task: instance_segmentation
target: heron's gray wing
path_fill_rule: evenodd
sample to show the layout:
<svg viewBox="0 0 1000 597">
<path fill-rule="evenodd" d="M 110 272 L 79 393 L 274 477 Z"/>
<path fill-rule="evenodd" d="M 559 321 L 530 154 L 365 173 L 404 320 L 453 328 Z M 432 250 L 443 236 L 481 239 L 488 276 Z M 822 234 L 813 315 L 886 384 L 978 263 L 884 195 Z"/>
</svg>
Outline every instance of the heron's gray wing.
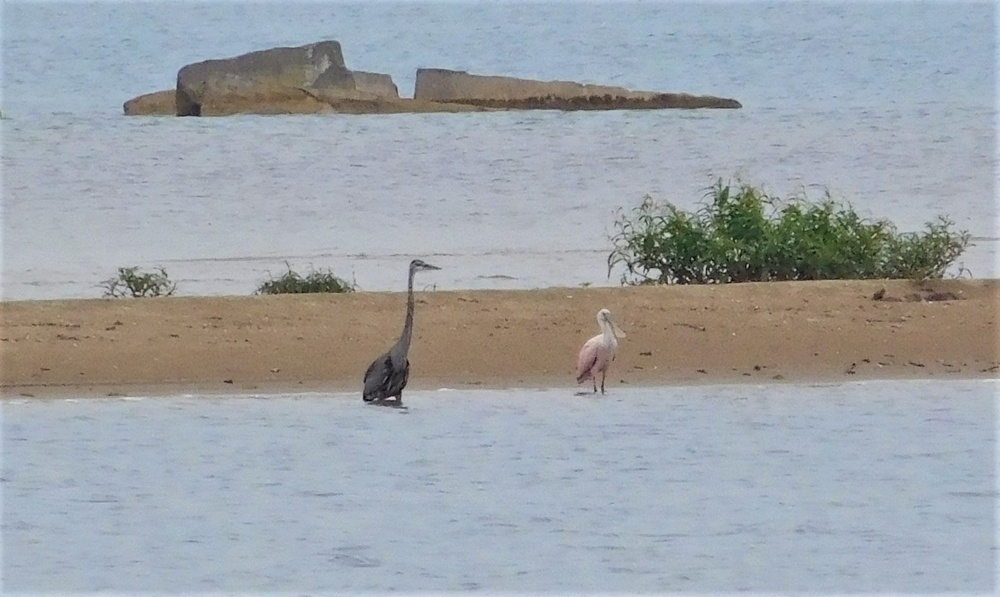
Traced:
<svg viewBox="0 0 1000 597">
<path fill-rule="evenodd" d="M 386 398 L 385 389 L 392 371 L 391 360 L 388 354 L 384 354 L 374 360 L 365 372 L 364 379 L 363 400 L 370 401 L 382 399 Z"/>
<path fill-rule="evenodd" d="M 406 386 L 409 377 L 410 365 L 408 359 L 405 359 L 402 369 L 394 369 L 390 377 L 386 394 L 387 397 L 398 396 Z"/>
</svg>

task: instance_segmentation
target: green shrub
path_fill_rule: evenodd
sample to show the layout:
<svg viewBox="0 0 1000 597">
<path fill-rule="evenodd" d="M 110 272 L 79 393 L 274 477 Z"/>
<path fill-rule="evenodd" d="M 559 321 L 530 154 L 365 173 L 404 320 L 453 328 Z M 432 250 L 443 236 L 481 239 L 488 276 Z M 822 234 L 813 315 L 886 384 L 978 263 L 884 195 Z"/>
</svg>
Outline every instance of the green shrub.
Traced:
<svg viewBox="0 0 1000 597">
<path fill-rule="evenodd" d="M 640 205 L 629 212 L 620 209 L 615 222 L 616 233 L 610 238 L 614 247 L 608 257 L 608 276 L 616 265 L 624 265 L 622 283 L 657 284 L 724 283 L 784 280 L 938 278 L 964 252 L 970 240 L 969 232 L 952 232 L 952 222 L 944 217 L 927 224 L 924 233 L 898 233 L 890 221 L 862 219 L 849 204 L 832 200 L 828 192 L 821 202 L 808 202 L 803 196 L 784 200 L 767 196 L 761 189 L 742 183 L 735 189 L 719 180 L 707 193 L 704 207 L 692 213 L 646 196 Z"/>
<path fill-rule="evenodd" d="M 355 292 L 356 285 L 336 276 L 329 270 L 312 271 L 304 277 L 292 270 L 287 263 L 288 271 L 278 278 L 272 278 L 262 283 L 256 290 L 256 294 L 321 293 L 334 293 Z"/>
<path fill-rule="evenodd" d="M 133 298 L 168 296 L 172 295 L 176 289 L 176 284 L 170 281 L 166 272 L 162 267 L 150 273 L 140 272 L 138 267 L 123 267 L 118 269 L 117 276 L 105 280 L 101 284 L 104 289 L 104 296 L 116 298 L 135 297 Z"/>
</svg>

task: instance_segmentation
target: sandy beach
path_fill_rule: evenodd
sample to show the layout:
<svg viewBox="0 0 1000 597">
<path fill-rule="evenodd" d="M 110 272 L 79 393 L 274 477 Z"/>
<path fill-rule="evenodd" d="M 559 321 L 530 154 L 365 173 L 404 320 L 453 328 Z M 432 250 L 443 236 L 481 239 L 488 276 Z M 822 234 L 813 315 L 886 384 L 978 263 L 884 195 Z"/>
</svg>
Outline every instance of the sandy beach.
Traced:
<svg viewBox="0 0 1000 597">
<path fill-rule="evenodd" d="M 478 291 L 418 292 L 409 389 L 480 387 L 576 387 L 573 372 L 577 353 L 584 341 L 597 333 L 596 311 L 608 307 L 626 333 L 608 379 L 607 390 L 638 384 L 766 383 L 887 378 L 996 378 L 1000 354 L 996 325 L 1000 299 L 1000 281 L 951 280 L 927 282 L 842 281 L 657 287 L 561 288 L 527 291 Z M 368 293 L 230 297 L 189 297 L 3 302 L 0 341 L 0 386 L 3 396 L 99 396 L 253 392 L 360 391 L 362 374 L 370 361 L 398 338 L 405 310 L 404 293 Z"/>
</svg>

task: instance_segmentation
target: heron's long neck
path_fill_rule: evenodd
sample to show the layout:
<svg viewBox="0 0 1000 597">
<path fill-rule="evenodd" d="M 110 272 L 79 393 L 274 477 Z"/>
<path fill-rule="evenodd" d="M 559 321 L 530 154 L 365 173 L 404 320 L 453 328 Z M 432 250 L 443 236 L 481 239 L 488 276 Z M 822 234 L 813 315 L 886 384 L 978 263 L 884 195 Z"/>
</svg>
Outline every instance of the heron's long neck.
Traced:
<svg viewBox="0 0 1000 597">
<path fill-rule="evenodd" d="M 616 338 L 610 324 L 602 320 L 600 321 L 600 325 L 602 332 L 602 338 L 605 343 L 611 343 L 616 341 Z"/>
<path fill-rule="evenodd" d="M 409 271 L 408 283 L 407 308 L 404 325 L 399 344 L 402 354 L 407 354 L 412 335 L 414 308 L 414 302 L 413 285 L 415 270 Z"/>
</svg>

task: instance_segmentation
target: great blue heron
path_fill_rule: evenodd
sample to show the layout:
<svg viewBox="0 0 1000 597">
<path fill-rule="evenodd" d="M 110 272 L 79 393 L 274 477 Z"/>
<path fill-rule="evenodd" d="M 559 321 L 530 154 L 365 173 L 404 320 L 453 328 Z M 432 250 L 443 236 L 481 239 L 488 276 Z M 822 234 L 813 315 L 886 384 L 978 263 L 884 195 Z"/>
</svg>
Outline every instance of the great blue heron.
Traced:
<svg viewBox="0 0 1000 597">
<path fill-rule="evenodd" d="M 373 361 L 364 374 L 363 402 L 381 402 L 390 398 L 396 398 L 396 403 L 401 403 L 402 392 L 408 380 L 410 366 L 407 356 L 412 336 L 414 305 L 413 283 L 416 272 L 441 269 L 416 258 L 409 265 L 407 307 L 402 334 L 394 346 Z"/>
<path fill-rule="evenodd" d="M 605 380 L 606 374 L 616 354 L 618 346 L 617 337 L 625 337 L 625 333 L 615 324 L 608 309 L 601 309 L 597 315 L 597 320 L 602 332 L 586 342 L 579 353 L 577 368 L 577 382 L 581 383 L 589 378 L 593 380 L 593 393 L 597 392 L 597 384 L 596 379 L 597 373 L 601 373 L 601 393 L 605 394 Z"/>
</svg>

